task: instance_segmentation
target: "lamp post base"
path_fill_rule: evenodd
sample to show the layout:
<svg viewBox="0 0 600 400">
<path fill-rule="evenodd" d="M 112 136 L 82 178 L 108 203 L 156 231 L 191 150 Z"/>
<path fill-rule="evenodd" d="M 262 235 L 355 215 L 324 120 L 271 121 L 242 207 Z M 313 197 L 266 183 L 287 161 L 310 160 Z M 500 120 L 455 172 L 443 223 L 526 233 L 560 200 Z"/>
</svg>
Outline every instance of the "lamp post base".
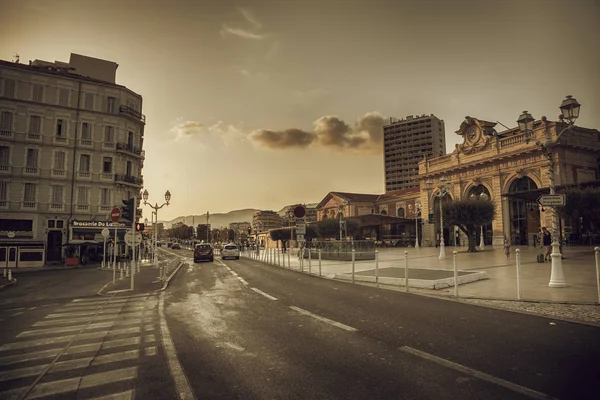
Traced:
<svg viewBox="0 0 600 400">
<path fill-rule="evenodd" d="M 445 247 L 445 243 L 444 245 L 443 238 L 440 244 L 440 248 L 439 259 L 443 259 L 446 258 Z"/>
<path fill-rule="evenodd" d="M 553 242 L 552 245 L 551 263 L 552 261 L 551 270 L 551 276 L 549 284 L 549 287 L 565 287 L 567 286 L 564 275 L 562 261 L 562 255 L 559 248 L 560 246 L 558 242 Z"/>
</svg>

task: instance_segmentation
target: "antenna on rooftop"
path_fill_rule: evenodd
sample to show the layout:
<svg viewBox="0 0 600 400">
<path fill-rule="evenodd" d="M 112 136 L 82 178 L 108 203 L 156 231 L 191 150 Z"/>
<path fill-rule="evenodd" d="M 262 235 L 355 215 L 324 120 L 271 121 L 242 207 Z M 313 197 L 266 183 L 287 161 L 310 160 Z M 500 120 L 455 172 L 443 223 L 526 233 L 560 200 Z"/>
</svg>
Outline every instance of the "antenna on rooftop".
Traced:
<svg viewBox="0 0 600 400">
<path fill-rule="evenodd" d="M 14 56 L 15 60 L 14 63 L 18 63 L 16 64 L 20 63 L 20 58 L 19 54 L 15 54 Z"/>
</svg>

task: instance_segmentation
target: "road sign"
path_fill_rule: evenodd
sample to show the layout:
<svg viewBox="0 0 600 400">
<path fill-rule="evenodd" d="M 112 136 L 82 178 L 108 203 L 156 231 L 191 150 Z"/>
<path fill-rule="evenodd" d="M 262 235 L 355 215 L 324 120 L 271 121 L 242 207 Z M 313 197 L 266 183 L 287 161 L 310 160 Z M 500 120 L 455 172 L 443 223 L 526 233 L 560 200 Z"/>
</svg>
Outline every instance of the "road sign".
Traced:
<svg viewBox="0 0 600 400">
<path fill-rule="evenodd" d="M 114 222 L 118 222 L 121 217 L 121 209 L 117 207 L 114 207 L 111 212 L 111 220 Z"/>
<path fill-rule="evenodd" d="M 566 202 L 566 198 L 565 194 L 556 194 L 554 195 L 543 195 L 538 198 L 537 201 L 541 206 L 565 206 Z"/>
<path fill-rule="evenodd" d="M 297 236 L 297 240 L 298 242 L 302 242 L 306 239 L 304 239 L 304 235 L 300 234 L 298 235 Z"/>
<path fill-rule="evenodd" d="M 306 233 L 306 224 L 304 223 L 298 223 L 296 227 L 296 233 L 299 235 L 305 235 Z"/>
<path fill-rule="evenodd" d="M 294 208 L 293 213 L 296 218 L 303 218 L 306 214 L 306 210 L 304 206 L 300 205 L 299 205 Z"/>
<path fill-rule="evenodd" d="M 142 239 L 142 236 L 140 232 L 128 231 L 127 231 L 124 237 L 124 239 L 127 245 L 132 246 L 137 246 L 141 243 Z"/>
<path fill-rule="evenodd" d="M 104 228 L 101 232 L 102 236 L 105 238 L 107 238 L 108 237 L 110 233 L 108 229 L 106 228 Z"/>
</svg>

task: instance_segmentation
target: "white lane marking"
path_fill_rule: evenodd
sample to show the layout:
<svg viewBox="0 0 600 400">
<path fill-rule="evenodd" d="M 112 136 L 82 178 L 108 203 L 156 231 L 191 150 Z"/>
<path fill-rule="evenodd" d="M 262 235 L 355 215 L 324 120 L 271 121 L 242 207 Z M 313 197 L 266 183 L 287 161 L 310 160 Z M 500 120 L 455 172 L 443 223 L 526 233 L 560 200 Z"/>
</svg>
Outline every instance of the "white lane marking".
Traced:
<svg viewBox="0 0 600 400">
<path fill-rule="evenodd" d="M 167 358 L 169 369 L 176 386 L 177 391 L 179 396 L 179 400 L 191 400 L 195 399 L 192 389 L 179 361 L 174 344 L 172 340 L 169 328 L 166 322 L 164 311 L 164 292 L 161 291 L 159 305 L 159 316 L 160 322 L 162 343 L 165 350 L 165 354 Z"/>
<path fill-rule="evenodd" d="M 77 390 L 80 379 L 78 376 L 77 378 L 73 378 L 67 379 L 51 382 L 39 384 L 33 388 L 31 392 L 27 395 L 26 399 L 33 399 L 42 397 L 46 396 L 59 394 Z"/>
<path fill-rule="evenodd" d="M 16 355 L 0 357 L 0 365 L 7 365 L 29 361 L 46 359 L 47 358 L 52 358 L 56 356 L 61 349 L 51 349 L 53 350 L 39 351 L 34 353 L 16 354 Z"/>
<path fill-rule="evenodd" d="M 37 322 L 32 325 L 33 327 L 46 326 L 69 325 L 73 325 L 77 324 L 81 325 L 87 323 L 92 318 L 86 317 L 80 317 L 76 318 L 58 319 L 45 320 Z M 139 315 L 141 318 L 143 310 L 124 313 L 107 315 L 100 314 L 93 319 L 96 321 L 105 321 L 113 319 L 117 320 L 137 316 Z"/>
<path fill-rule="evenodd" d="M 251 290 L 255 291 L 256 293 L 260 294 L 265 297 L 271 300 L 276 300 L 278 299 L 256 288 L 252 287 Z"/>
<path fill-rule="evenodd" d="M 96 397 L 89 400 L 133 400 L 135 397 L 135 390 L 131 390 L 119 393 L 107 395 L 108 396 Z"/>
<path fill-rule="evenodd" d="M 237 278 L 242 284 L 247 285 L 248 285 L 248 282 L 246 281 L 242 278 L 238 276 Z"/>
<path fill-rule="evenodd" d="M 152 347 L 146 347 L 145 350 L 145 356 L 153 356 L 157 354 L 157 348 L 154 346 L 150 346 Z"/>
<path fill-rule="evenodd" d="M 3 382 L 9 380 L 23 378 L 31 376 L 35 376 L 39 374 L 45 367 L 45 365 L 39 365 L 37 366 L 27 367 L 10 370 L 0 372 L 0 382 Z"/>
<path fill-rule="evenodd" d="M 100 365 L 120 361 L 135 359 L 139 358 L 139 350 L 129 350 L 125 351 L 98 356 L 94 359 L 91 365 Z"/>
<path fill-rule="evenodd" d="M 23 312 L 18 312 L 16 313 L 11 315 L 11 317 L 13 317 L 23 314 Z"/>
<path fill-rule="evenodd" d="M 102 344 L 102 349 L 106 349 L 123 346 L 139 345 L 141 341 L 140 342 L 140 337 L 134 337 L 132 338 L 118 339 L 107 341 Z"/>
<path fill-rule="evenodd" d="M 68 333 L 66 332 L 78 331 L 83 328 L 84 324 L 79 324 L 75 326 L 55 328 L 48 328 L 40 329 L 29 331 L 25 331 L 21 333 L 16 336 L 18 338 L 35 336 L 53 334 Z M 105 322 L 87 325 L 86 329 L 108 328 L 113 326 L 113 321 L 108 321 L 110 322 Z"/>
<path fill-rule="evenodd" d="M 27 308 L 25 307 L 19 307 L 21 308 L 17 308 L 7 309 L 3 311 L 8 312 L 17 311 L 24 310 Z"/>
<path fill-rule="evenodd" d="M 446 367 L 451 368 L 484 381 L 486 381 L 532 398 L 541 400 L 556 399 L 550 396 L 502 379 L 471 368 L 436 356 L 407 346 L 402 346 L 399 350 L 436 363 Z"/>
<path fill-rule="evenodd" d="M 144 342 L 146 343 L 155 342 L 155 336 L 154 334 L 144 335 Z"/>
<path fill-rule="evenodd" d="M 354 332 L 358 331 L 357 329 L 352 327 L 335 321 L 315 314 L 303 309 L 294 306 L 290 306 L 290 308 L 302 314 L 310 316 L 323 322 L 325 322 L 339 328 L 343 329 L 347 331 Z"/>
<path fill-rule="evenodd" d="M 53 344 L 58 344 L 68 342 L 76 335 L 74 334 L 70 335 L 59 337 L 43 339 L 37 339 L 17 342 L 9 343 L 0 346 L 0 351 L 14 350 L 27 348 L 39 346 L 43 346 Z M 102 331 L 83 335 L 79 335 L 78 339 L 80 340 L 104 337 L 109 331 Z"/>
</svg>

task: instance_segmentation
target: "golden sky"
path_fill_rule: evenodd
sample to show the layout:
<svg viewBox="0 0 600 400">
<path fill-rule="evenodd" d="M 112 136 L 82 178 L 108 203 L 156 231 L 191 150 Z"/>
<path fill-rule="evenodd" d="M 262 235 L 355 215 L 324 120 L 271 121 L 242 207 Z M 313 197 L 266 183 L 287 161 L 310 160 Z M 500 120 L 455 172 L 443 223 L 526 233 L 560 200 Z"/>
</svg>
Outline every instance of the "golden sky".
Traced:
<svg viewBox="0 0 600 400">
<path fill-rule="evenodd" d="M 253 208 L 278 210 L 287 204 L 319 202 L 329 191 L 383 193 L 384 186 L 381 124 L 389 118 L 432 113 L 446 122 L 446 145 L 449 152 L 463 139 L 455 133 L 466 115 L 514 127 L 521 110 L 556 121 L 561 101 L 570 93 L 582 104 L 578 126 L 600 129 L 600 2 L 592 0 L 406 1 L 357 0 L 241 1 L 219 0 L 1 0 L 0 23 L 0 59 L 11 60 L 17 52 L 23 62 L 36 59 L 68 61 L 71 52 L 118 62 L 117 82 L 143 95 L 146 116 L 144 181 L 152 202 L 163 202 L 164 191 L 171 190 L 173 203 L 159 212 L 159 219 L 169 220 L 179 216 Z"/>
</svg>

